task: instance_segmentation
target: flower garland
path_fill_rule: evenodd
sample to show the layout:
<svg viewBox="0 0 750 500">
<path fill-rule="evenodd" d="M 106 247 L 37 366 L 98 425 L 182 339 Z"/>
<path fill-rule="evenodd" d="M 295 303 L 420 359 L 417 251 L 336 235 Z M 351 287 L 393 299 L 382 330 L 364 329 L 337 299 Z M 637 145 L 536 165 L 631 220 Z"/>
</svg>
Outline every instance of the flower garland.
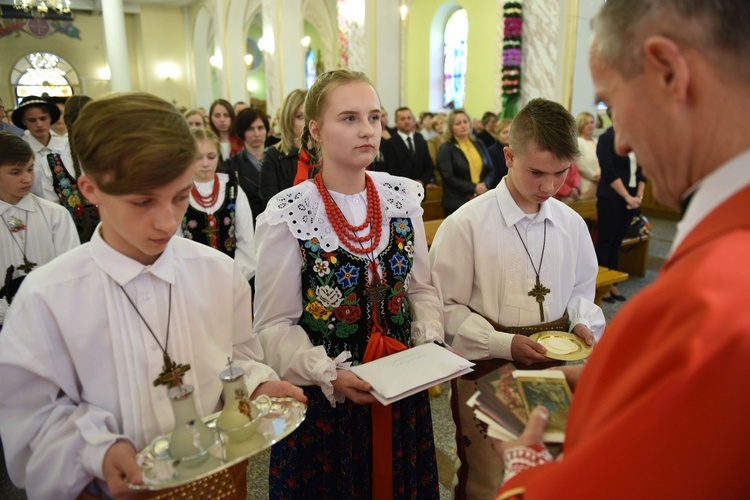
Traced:
<svg viewBox="0 0 750 500">
<path fill-rule="evenodd" d="M 516 115 L 521 86 L 521 61 L 522 55 L 521 50 L 523 18 L 521 1 L 506 1 L 504 5 L 504 28 L 502 81 L 503 97 L 503 103 L 502 118 L 511 118 Z"/>
</svg>

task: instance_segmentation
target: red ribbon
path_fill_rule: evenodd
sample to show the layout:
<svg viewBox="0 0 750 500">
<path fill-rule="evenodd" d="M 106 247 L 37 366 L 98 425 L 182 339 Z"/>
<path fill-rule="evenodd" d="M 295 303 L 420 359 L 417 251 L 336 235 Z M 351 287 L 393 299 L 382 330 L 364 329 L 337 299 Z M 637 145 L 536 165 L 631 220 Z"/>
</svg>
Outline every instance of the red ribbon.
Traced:
<svg viewBox="0 0 750 500">
<path fill-rule="evenodd" d="M 372 482 L 372 498 L 377 500 L 382 499 L 389 499 L 393 497 L 392 435 L 392 409 L 376 401 L 371 406 L 372 426 L 373 459 Z M 370 336 L 363 359 L 363 364 L 407 349 L 406 345 L 394 338 L 386 336 L 379 320 L 379 304 L 373 304 L 373 325 L 370 332 Z M 372 274 L 377 275 L 376 263 L 372 262 L 370 268 L 376 272 Z"/>
<path fill-rule="evenodd" d="M 299 151 L 299 156 L 297 164 L 297 169 L 293 184 L 295 186 L 301 183 L 310 178 L 310 171 L 315 168 L 319 167 L 319 165 L 310 163 L 311 158 L 306 150 L 303 149 Z"/>
</svg>

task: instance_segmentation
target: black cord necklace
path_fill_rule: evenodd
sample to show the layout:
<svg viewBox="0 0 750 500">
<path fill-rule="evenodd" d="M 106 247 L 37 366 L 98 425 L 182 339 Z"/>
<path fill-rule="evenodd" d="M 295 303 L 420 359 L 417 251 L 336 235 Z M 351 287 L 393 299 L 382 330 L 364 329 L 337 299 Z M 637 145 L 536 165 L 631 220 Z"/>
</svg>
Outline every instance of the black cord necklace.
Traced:
<svg viewBox="0 0 750 500">
<path fill-rule="evenodd" d="M 184 375 L 190 368 L 190 364 L 178 364 L 172 361 L 167 351 L 169 339 L 171 318 L 171 308 L 172 284 L 169 285 L 169 295 L 168 318 L 165 340 L 165 344 L 163 346 L 152 329 L 122 285 L 117 284 L 150 333 L 162 351 L 164 364 L 162 371 L 157 378 L 153 381 L 154 386 L 165 385 L 170 388 L 182 385 L 182 379 Z"/>
<path fill-rule="evenodd" d="M 544 231 L 543 246 L 538 271 L 534 264 L 528 248 L 515 224 L 513 226 L 520 239 L 533 268 L 536 276 L 536 283 L 532 290 L 528 292 L 528 296 L 534 297 L 539 305 L 541 323 L 545 321 L 544 315 L 543 304 L 546 294 L 550 293 L 550 289 L 543 286 L 540 281 L 540 276 L 546 244 L 546 218 L 544 221 Z"/>
</svg>

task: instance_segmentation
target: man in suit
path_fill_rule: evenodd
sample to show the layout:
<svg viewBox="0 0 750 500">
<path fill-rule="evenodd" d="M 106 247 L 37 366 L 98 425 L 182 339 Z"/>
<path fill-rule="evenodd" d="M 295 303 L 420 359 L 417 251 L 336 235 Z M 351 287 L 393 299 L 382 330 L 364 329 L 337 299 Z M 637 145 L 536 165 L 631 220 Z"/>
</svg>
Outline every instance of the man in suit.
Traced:
<svg viewBox="0 0 750 500">
<path fill-rule="evenodd" d="M 397 109 L 395 113 L 396 125 L 396 132 L 392 133 L 390 139 L 381 140 L 381 151 L 383 158 L 383 163 L 378 168 L 393 175 L 405 177 L 418 181 L 425 187 L 435 186 L 434 171 L 434 165 L 430 156 L 427 143 L 421 134 L 416 133 L 416 120 L 411 110 L 405 106 Z"/>
</svg>

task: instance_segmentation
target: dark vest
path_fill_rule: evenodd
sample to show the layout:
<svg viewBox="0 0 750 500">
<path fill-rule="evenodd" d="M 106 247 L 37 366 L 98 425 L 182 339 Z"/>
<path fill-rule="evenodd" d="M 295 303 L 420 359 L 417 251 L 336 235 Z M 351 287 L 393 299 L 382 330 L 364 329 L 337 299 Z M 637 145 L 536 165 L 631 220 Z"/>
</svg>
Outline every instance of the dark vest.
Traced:
<svg viewBox="0 0 750 500">
<path fill-rule="evenodd" d="M 67 209 L 73 218 L 81 243 L 88 242 L 100 220 L 97 206 L 89 202 L 80 192 L 77 186 L 77 179 L 69 174 L 62 162 L 60 155 L 56 153 L 51 153 L 46 156 L 52 176 L 52 183 L 61 205 Z"/>
<path fill-rule="evenodd" d="M 237 192 L 238 186 L 236 180 L 230 175 L 225 188 L 225 195 L 223 201 L 217 210 L 213 212 L 216 223 L 216 230 L 218 234 L 217 247 L 211 244 L 209 224 L 209 214 L 190 205 L 189 204 L 182 223 L 183 236 L 208 246 L 212 247 L 233 258 L 236 248 L 235 219 Z"/>
<path fill-rule="evenodd" d="M 298 241 L 304 262 L 302 270 L 302 289 L 303 311 L 299 323 L 305 330 L 313 344 L 324 346 L 329 356 L 333 358 L 345 350 L 351 351 L 354 364 L 361 363 L 369 338 L 369 332 L 372 325 L 372 305 L 365 293 L 366 285 L 370 280 L 368 265 L 370 260 L 351 253 L 342 246 L 331 252 L 324 252 L 317 238 Z M 380 304 L 381 323 L 386 335 L 394 338 L 408 346 L 411 335 L 411 322 L 409 302 L 406 296 L 413 262 L 414 248 L 414 231 L 409 218 L 393 218 L 390 223 L 389 244 L 377 258 L 382 267 L 383 281 L 388 287 Z"/>
</svg>

